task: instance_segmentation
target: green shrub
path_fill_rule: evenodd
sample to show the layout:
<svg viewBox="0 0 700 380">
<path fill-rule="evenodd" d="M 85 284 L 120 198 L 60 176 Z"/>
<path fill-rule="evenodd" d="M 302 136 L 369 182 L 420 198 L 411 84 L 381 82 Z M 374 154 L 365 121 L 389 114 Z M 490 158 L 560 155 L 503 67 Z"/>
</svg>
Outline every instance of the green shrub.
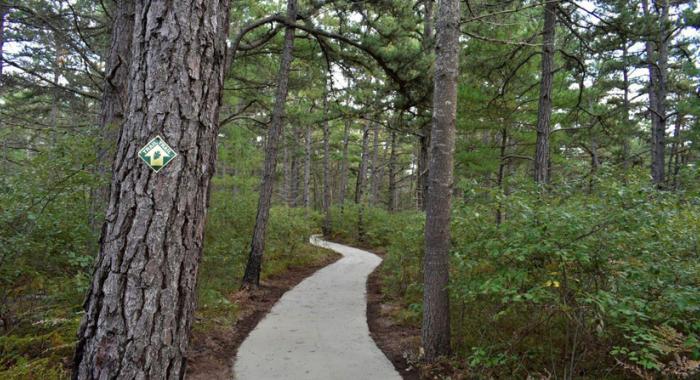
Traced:
<svg viewBox="0 0 700 380">
<path fill-rule="evenodd" d="M 595 180 L 594 194 L 583 193 L 573 185 L 564 184 L 545 193 L 536 188 L 521 188 L 507 197 L 464 184 L 465 202 L 455 201 L 453 212 L 450 295 L 452 299 L 453 345 L 458 357 L 475 372 L 485 377 L 526 377 L 528 373 L 569 373 L 576 377 L 596 378 L 634 374 L 657 377 L 691 373 L 700 356 L 700 269 L 698 241 L 700 234 L 700 199 L 696 194 L 663 192 L 646 186 L 646 181 L 628 178 L 626 185 L 604 173 Z M 383 248 L 387 252 L 382 269 L 386 297 L 403 305 L 400 319 L 420 322 L 422 296 L 423 214 L 415 212 L 391 214 L 369 208 L 364 214 L 367 243 Z M 333 226 L 338 237 L 357 239 L 357 208 L 345 206 L 346 220 L 337 221 Z M 495 221 L 498 208 L 504 213 L 500 226 Z"/>
</svg>

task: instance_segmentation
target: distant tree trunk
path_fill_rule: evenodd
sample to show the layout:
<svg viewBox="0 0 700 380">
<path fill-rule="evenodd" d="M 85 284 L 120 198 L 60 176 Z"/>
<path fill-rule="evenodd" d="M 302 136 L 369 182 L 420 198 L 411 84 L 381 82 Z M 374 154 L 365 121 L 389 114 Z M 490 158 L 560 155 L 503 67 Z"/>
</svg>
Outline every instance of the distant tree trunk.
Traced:
<svg viewBox="0 0 700 380">
<path fill-rule="evenodd" d="M 433 99 L 433 124 L 431 136 L 431 152 L 429 171 L 429 189 L 426 208 L 424 272 L 424 298 L 422 332 L 422 343 L 427 361 L 431 362 L 450 352 L 450 321 L 448 283 L 449 275 L 448 258 L 451 242 L 450 227 L 451 202 L 453 179 L 453 165 L 455 142 L 457 96 L 457 82 L 459 71 L 459 40 L 460 4 L 459 0 L 441 0 L 438 7 L 436 54 Z"/>
<path fill-rule="evenodd" d="M 300 174 L 300 170 L 298 148 L 298 144 L 302 139 L 301 129 L 296 125 L 292 130 L 292 139 L 290 140 L 291 162 L 291 196 L 290 194 L 291 202 L 290 207 L 295 207 L 299 206 Z"/>
<path fill-rule="evenodd" d="M 360 164 L 358 170 L 356 182 L 355 201 L 356 204 L 360 204 L 362 202 L 364 194 L 366 177 L 367 173 L 367 169 L 369 158 L 369 151 L 368 147 L 369 143 L 369 125 L 366 124 L 363 128 L 362 148 Z"/>
<path fill-rule="evenodd" d="M 288 133 L 284 133 L 284 131 L 281 131 L 282 137 L 281 136 L 283 147 L 283 191 L 286 202 L 288 207 L 294 207 L 293 190 L 293 170 L 291 146 L 291 138 L 289 138 Z"/>
<path fill-rule="evenodd" d="M 312 131 L 310 126 L 306 126 L 305 131 L 305 145 L 304 168 L 303 195 L 303 207 L 308 208 L 310 207 L 310 191 L 311 169 L 311 161 L 312 139 Z"/>
<path fill-rule="evenodd" d="M 681 135 L 681 131 L 683 123 L 684 115 L 681 113 L 677 113 L 676 120 L 673 135 L 673 140 L 671 157 L 669 160 L 669 172 L 672 176 L 672 188 L 677 191 L 678 185 L 678 175 L 680 168 L 680 155 L 679 151 L 682 144 Z M 674 164 L 671 167 L 671 162 Z"/>
<path fill-rule="evenodd" d="M 5 28 L 5 18 L 8 13 L 8 9 L 5 5 L 0 5 L 0 84 L 2 84 L 3 77 L 4 55 L 3 56 L 4 50 L 4 42 L 5 38 L 4 34 Z"/>
<path fill-rule="evenodd" d="M 358 238 L 361 242 L 365 240 L 364 216 L 365 208 L 365 202 L 364 197 L 367 169 L 369 157 L 369 126 L 367 123 L 363 128 L 362 149 L 360 167 L 359 165 L 356 185 L 355 200 L 355 204 L 359 205 L 357 229 L 358 233 Z"/>
<path fill-rule="evenodd" d="M 4 5 L 0 5 L 0 95 L 2 95 L 3 83 L 4 76 L 3 78 L 4 54 L 3 56 L 4 48 L 4 42 L 5 20 L 8 10 Z M 7 163 L 8 153 L 8 143 L 6 138 L 3 142 L 3 160 Z M 2 118 L 0 115 L 0 130 L 3 128 L 2 123 Z"/>
<path fill-rule="evenodd" d="M 324 114 L 323 119 L 323 172 L 322 185 L 323 189 L 322 202 L 322 209 L 324 214 L 323 231 L 324 236 L 328 236 L 331 232 L 332 228 L 331 201 L 330 172 L 330 132 L 328 116 L 328 83 L 324 83 L 324 88 L 323 111 Z M 328 77 L 331 74 L 329 69 Z"/>
<path fill-rule="evenodd" d="M 499 165 L 497 179 L 497 186 L 502 197 L 504 193 L 503 185 L 504 179 L 505 169 L 507 161 L 506 157 L 506 153 L 508 137 L 507 129 L 505 126 L 501 131 L 501 137 L 499 153 Z M 496 212 L 496 224 L 499 225 L 501 224 L 503 220 L 502 201 L 499 199 Z"/>
<path fill-rule="evenodd" d="M 535 161 L 534 162 L 534 180 L 538 183 L 548 183 L 549 179 L 549 156 L 550 122 L 552 110 L 552 93 L 554 50 L 556 23 L 556 13 L 558 2 L 554 1 L 549 1 L 545 3 L 544 12 L 543 46 L 542 51 L 540 93 L 536 129 L 537 133 Z"/>
<path fill-rule="evenodd" d="M 419 140 L 419 153 L 417 167 L 418 173 L 416 187 L 416 196 L 417 208 L 424 211 L 426 206 L 428 187 L 430 152 L 431 123 L 426 123 L 421 129 Z M 433 0 L 424 0 L 424 17 L 422 46 L 427 55 L 432 52 L 433 42 Z"/>
<path fill-rule="evenodd" d="M 627 65 L 629 56 L 627 43 L 626 39 L 623 44 L 623 60 L 624 64 L 623 71 L 623 112 L 624 124 L 623 143 L 622 141 L 623 149 L 622 155 L 623 163 L 623 167 L 626 172 L 630 166 L 629 160 L 630 154 L 630 136 L 631 132 L 630 117 L 630 111 L 629 88 L 630 84 L 629 79 L 629 69 Z"/>
<path fill-rule="evenodd" d="M 97 147 L 96 158 L 97 173 L 100 178 L 108 179 L 108 173 L 114 153 L 112 147 L 116 146 L 119 132 L 125 114 L 128 97 L 128 79 L 131 59 L 130 54 L 134 23 L 134 0 L 129 0 L 116 1 L 116 8 L 113 13 L 113 21 L 110 47 L 107 58 L 105 71 L 106 75 L 102 100 L 102 105 L 100 125 L 100 141 Z M 98 210 L 103 210 L 109 198 L 109 186 L 101 186 L 93 191 L 91 201 L 90 224 L 96 231 L 98 221 L 96 215 Z"/>
<path fill-rule="evenodd" d="M 154 1 L 148 4 L 137 2 L 131 53 L 132 68 L 129 74 L 128 105 L 117 146 L 109 203 L 92 280 L 84 305 L 85 313 L 79 330 L 73 366 L 73 379 L 179 379 L 184 377 L 190 330 L 195 306 L 197 270 L 201 255 L 210 181 L 215 168 L 215 159 L 229 11 L 229 2 L 210 1 L 206 8 L 193 1 L 166 2 Z M 157 175 L 137 157 L 138 150 L 156 135 L 162 136 L 179 155 Z M 186 81 L 172 73 L 187 73 Z"/>
<path fill-rule="evenodd" d="M 595 176 L 598 170 L 600 163 L 598 153 L 598 145 L 596 136 L 592 134 L 590 144 L 591 146 L 589 151 L 591 159 L 591 167 L 589 175 L 589 182 L 588 191 L 591 195 L 593 192 L 595 181 Z M 591 126 L 591 133 L 593 133 L 593 129 Z"/>
<path fill-rule="evenodd" d="M 380 179 L 379 172 L 379 124 L 374 122 L 373 131 L 373 144 L 371 168 L 370 202 L 372 206 L 376 206 L 378 202 L 379 183 Z"/>
<path fill-rule="evenodd" d="M 349 130 L 350 122 L 346 121 L 344 126 L 343 145 L 342 158 L 340 172 L 340 179 L 338 203 L 341 205 L 341 214 L 345 200 L 347 188 L 348 168 L 348 156 L 349 134 Z"/>
<path fill-rule="evenodd" d="M 294 33 L 294 28 L 287 27 L 285 31 L 284 44 L 281 56 L 274 107 L 272 115 L 267 144 L 262 180 L 260 188 L 260 196 L 249 256 L 242 283 L 244 288 L 258 287 L 265 244 L 265 237 L 271 202 L 277 156 L 278 145 L 283 128 L 283 119 L 285 111 L 285 104 L 287 99 L 289 74 L 293 57 Z M 297 7 L 296 0 L 287 0 L 287 20 L 291 23 L 296 21 Z"/>
<path fill-rule="evenodd" d="M 656 6 L 660 13 L 659 28 L 657 37 L 658 59 L 658 70 L 657 103 L 657 112 L 658 122 L 654 140 L 656 145 L 655 152 L 656 152 L 655 165 L 657 170 L 656 177 L 656 184 L 663 184 L 666 180 L 666 174 L 664 170 L 666 142 L 665 137 L 667 121 L 666 106 L 667 89 L 668 67 L 668 37 L 669 15 L 669 4 L 668 0 L 656 0 Z M 660 172 L 657 171 L 660 167 Z"/>
<path fill-rule="evenodd" d="M 52 100 L 50 112 L 51 143 L 52 147 L 56 147 L 57 143 L 58 129 L 58 117 L 61 88 L 55 84 L 51 90 L 52 96 Z M 62 47 L 58 39 L 57 32 L 53 32 L 53 37 L 55 57 L 52 63 L 53 79 L 53 83 L 58 83 L 60 78 L 60 69 L 62 57 Z"/>
<path fill-rule="evenodd" d="M 397 163 L 396 144 L 397 137 L 396 132 L 392 131 L 391 136 L 390 149 L 390 153 L 388 175 L 389 179 L 388 200 L 388 208 L 390 212 L 395 212 L 397 209 L 397 200 L 396 167 Z"/>
<path fill-rule="evenodd" d="M 668 43 L 666 37 L 666 28 L 668 21 L 668 4 L 666 0 L 661 0 L 659 4 L 655 2 L 655 7 L 659 10 L 658 31 L 655 38 L 649 35 L 645 44 L 645 48 L 649 78 L 649 107 L 652 124 L 651 135 L 651 173 L 653 183 L 658 186 L 664 185 L 665 177 L 665 129 L 666 125 L 665 108 L 667 67 L 668 55 Z M 643 11 L 646 16 L 651 17 L 651 11 L 647 0 L 642 0 Z M 654 50 L 654 43 L 656 47 L 656 56 Z"/>
<path fill-rule="evenodd" d="M 421 129 L 421 134 L 419 137 L 419 142 L 417 164 L 416 191 L 416 206 L 418 210 L 425 210 L 426 200 L 428 189 L 428 177 L 430 134 L 430 124 L 428 124 Z"/>
<path fill-rule="evenodd" d="M 381 196 L 381 192 L 385 181 L 384 180 L 386 174 L 389 150 L 384 144 L 381 145 L 383 146 L 382 150 L 380 162 L 380 167 L 378 170 L 378 181 L 377 198 L 375 204 L 379 205 L 382 203 Z"/>
</svg>

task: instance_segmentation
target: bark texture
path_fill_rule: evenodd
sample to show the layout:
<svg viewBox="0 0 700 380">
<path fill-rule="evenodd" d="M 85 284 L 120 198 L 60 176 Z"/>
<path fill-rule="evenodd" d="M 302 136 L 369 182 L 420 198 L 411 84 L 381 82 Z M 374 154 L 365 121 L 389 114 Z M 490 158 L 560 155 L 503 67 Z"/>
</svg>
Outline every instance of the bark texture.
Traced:
<svg viewBox="0 0 700 380">
<path fill-rule="evenodd" d="M 110 49 L 108 53 L 106 65 L 106 75 L 102 100 L 100 127 L 101 140 L 96 152 L 97 158 L 97 171 L 100 177 L 108 179 L 108 173 L 114 153 L 113 149 L 116 145 L 121 125 L 123 121 L 127 103 L 129 73 L 131 58 L 130 54 L 134 23 L 134 0 L 122 0 L 116 2 L 116 7 L 114 11 Z M 105 186 L 95 189 L 92 198 L 92 208 L 90 224 L 96 227 L 97 221 L 95 210 L 103 210 L 109 198 L 109 187 Z"/>
<path fill-rule="evenodd" d="M 548 168 L 549 160 L 549 155 L 550 125 L 552 110 L 552 93 L 554 50 L 556 23 L 556 13 L 558 2 L 548 0 L 544 8 L 543 48 L 542 49 L 541 70 L 540 91 L 536 130 L 537 135 L 534 165 L 534 178 L 535 182 L 544 184 L 549 182 L 549 172 Z"/>
<path fill-rule="evenodd" d="M 134 26 L 134 0 L 119 0 L 116 6 L 112 28 L 111 43 L 106 65 L 106 76 L 102 104 L 101 120 L 102 136 L 107 146 L 111 146 L 116 142 L 123 117 L 126 109 L 129 72 L 131 59 L 130 55 L 132 38 Z M 110 159 L 107 149 L 102 149 L 100 154 L 98 162 L 103 162 Z"/>
<path fill-rule="evenodd" d="M 283 121 L 288 90 L 289 74 L 293 57 L 294 29 L 288 26 L 285 31 L 285 36 L 278 75 L 274 107 L 266 147 L 266 153 L 263 170 L 258 207 L 249 256 L 243 279 L 243 287 L 257 287 L 259 283 L 262 261 L 265 245 L 265 237 L 271 202 L 277 158 L 278 145 L 283 129 Z M 297 6 L 296 0 L 287 0 L 287 19 L 291 24 L 296 20 Z"/>
<path fill-rule="evenodd" d="M 419 210 L 425 210 L 429 185 L 428 179 L 429 174 L 431 123 L 427 123 L 421 129 L 419 137 L 419 153 L 417 167 L 418 171 L 416 189 L 416 205 Z M 431 54 L 433 45 L 433 0 L 424 0 L 424 15 L 422 47 L 426 54 Z"/>
<path fill-rule="evenodd" d="M 197 271 L 201 253 L 210 179 L 214 171 L 219 108 L 223 81 L 229 2 L 213 0 L 204 5 L 196 1 L 167 2 L 163 1 L 136 1 L 127 113 L 119 137 L 108 206 L 93 278 L 85 303 L 85 315 L 80 326 L 73 367 L 75 379 L 176 379 L 184 377 L 188 342 L 195 304 Z M 137 157 L 138 150 L 156 135 L 162 136 L 179 155 L 157 175 Z"/>
<path fill-rule="evenodd" d="M 457 93 L 457 79 L 459 71 L 459 35 L 460 7 L 459 0 L 441 0 L 438 5 L 436 56 L 433 101 L 433 123 L 431 135 L 431 155 L 429 169 L 429 188 L 426 209 L 424 272 L 424 304 L 422 330 L 422 342 L 427 361 L 433 361 L 440 356 L 450 354 L 450 331 L 448 281 L 449 277 L 448 258 L 450 247 L 450 219 L 453 178 L 453 164 L 455 143 Z"/>
</svg>

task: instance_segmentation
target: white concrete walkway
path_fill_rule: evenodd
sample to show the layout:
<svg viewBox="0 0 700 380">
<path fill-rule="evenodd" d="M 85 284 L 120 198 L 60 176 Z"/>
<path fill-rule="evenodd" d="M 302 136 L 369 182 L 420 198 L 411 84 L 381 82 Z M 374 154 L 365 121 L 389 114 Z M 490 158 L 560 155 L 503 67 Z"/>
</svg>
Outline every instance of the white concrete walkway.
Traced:
<svg viewBox="0 0 700 380">
<path fill-rule="evenodd" d="M 275 304 L 270 312 L 254 329 L 239 348 L 234 367 L 235 380 L 271 380 L 275 379 L 300 380 L 400 380 L 400 376 L 370 336 L 366 318 L 366 277 L 382 262 L 379 257 L 369 252 L 311 237 L 310 243 L 340 252 L 344 257 L 338 261 L 318 271 L 289 291 Z"/>
</svg>

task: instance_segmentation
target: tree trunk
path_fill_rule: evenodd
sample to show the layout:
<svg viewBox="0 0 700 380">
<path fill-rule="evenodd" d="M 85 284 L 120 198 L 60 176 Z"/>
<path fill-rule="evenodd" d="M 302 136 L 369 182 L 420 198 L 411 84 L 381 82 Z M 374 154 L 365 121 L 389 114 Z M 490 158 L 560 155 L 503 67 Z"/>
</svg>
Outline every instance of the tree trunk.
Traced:
<svg viewBox="0 0 700 380">
<path fill-rule="evenodd" d="M 4 39 L 5 23 L 6 16 L 8 13 L 8 8 L 3 5 L 0 5 L 0 88 L 3 80 L 3 72 L 4 60 L 3 62 L 4 57 L 3 52 L 4 54 L 4 43 L 5 37 Z"/>
<path fill-rule="evenodd" d="M 673 162 L 673 165 L 669 168 L 669 172 L 672 177 L 672 188 L 677 191 L 678 185 L 678 175 L 680 168 L 680 156 L 679 151 L 682 144 L 681 135 L 681 131 L 683 124 L 684 115 L 682 113 L 678 113 L 676 117 L 676 122 L 674 127 L 673 138 L 672 150 L 671 157 L 669 163 Z"/>
<path fill-rule="evenodd" d="M 135 378 L 168 379 L 184 378 L 188 341 L 195 306 L 197 269 L 201 254 L 210 180 L 214 171 L 219 107 L 221 98 L 229 9 L 229 2 L 210 1 L 205 8 L 194 1 L 167 2 L 154 1 L 147 4 L 137 2 L 131 53 L 132 67 L 129 74 L 128 107 L 118 141 L 108 207 L 92 281 L 84 306 L 85 313 L 79 330 L 73 368 L 73 379 L 131 379 Z M 136 152 L 156 135 L 162 136 L 179 155 L 157 174 L 139 160 Z"/>
<path fill-rule="evenodd" d="M 360 166 L 359 166 L 356 185 L 355 200 L 355 204 L 359 205 L 357 229 L 358 233 L 358 240 L 364 243 L 365 239 L 364 217 L 365 205 L 364 195 L 367 169 L 369 157 L 369 126 L 367 123 L 363 128 L 362 150 Z"/>
<path fill-rule="evenodd" d="M 291 192 L 290 196 L 291 202 L 290 207 L 295 207 L 299 206 L 300 174 L 298 143 L 302 139 L 299 126 L 295 126 L 292 130 L 292 138 L 290 141 L 291 163 Z"/>
<path fill-rule="evenodd" d="M 96 169 L 99 177 L 108 180 L 108 173 L 114 153 L 111 148 L 116 146 L 119 132 L 125 114 L 128 97 L 128 80 L 130 65 L 131 38 L 133 34 L 134 20 L 134 0 L 129 0 L 116 1 L 116 8 L 113 14 L 113 21 L 110 47 L 106 64 L 106 75 L 102 100 L 102 105 L 100 125 L 100 141 L 97 147 Z M 103 210 L 109 198 L 109 186 L 100 186 L 92 193 L 90 223 L 97 230 L 97 210 Z"/>
<path fill-rule="evenodd" d="M 625 39 L 623 46 L 623 61 L 624 65 L 623 70 L 623 108 L 624 128 L 622 145 L 623 151 L 622 153 L 623 167 L 626 172 L 630 166 L 629 160 L 630 154 L 630 140 L 631 134 L 630 111 L 629 88 L 630 84 L 629 79 L 629 69 L 627 65 L 628 61 L 628 49 L 627 42 Z"/>
<path fill-rule="evenodd" d="M 344 126 L 343 145 L 342 158 L 340 172 L 340 179 L 338 203 L 341 205 L 341 213 L 342 211 L 345 200 L 347 188 L 348 168 L 348 156 L 349 134 L 349 128 L 350 122 L 346 121 Z"/>
<path fill-rule="evenodd" d="M 303 193 L 303 207 L 308 208 L 310 207 L 310 191 L 311 169 L 311 161 L 312 139 L 312 131 L 310 126 L 306 126 L 305 131 L 305 145 L 304 168 Z"/>
<path fill-rule="evenodd" d="M 328 236 L 331 232 L 332 228 L 331 201 L 330 172 L 330 131 L 328 117 L 328 84 L 324 83 L 323 115 L 323 172 L 322 185 L 323 189 L 322 200 L 322 209 L 324 214 L 323 231 L 324 236 Z M 330 69 L 328 75 L 331 76 Z"/>
<path fill-rule="evenodd" d="M 283 193 L 288 207 L 293 207 L 293 195 L 292 156 L 290 145 L 291 143 L 291 138 L 287 137 L 288 133 L 284 133 L 284 131 L 281 131 L 283 148 Z"/>
<path fill-rule="evenodd" d="M 55 149 L 57 144 L 58 128 L 58 115 L 61 89 L 58 85 L 54 85 L 51 91 L 52 95 L 52 100 L 50 112 L 51 143 L 51 147 Z M 55 57 L 52 63 L 53 77 L 53 83 L 58 83 L 60 78 L 60 69 L 62 57 L 62 47 L 58 40 L 57 32 L 53 32 L 53 37 Z"/>
<path fill-rule="evenodd" d="M 265 237 L 271 202 L 277 158 L 277 150 L 283 127 L 283 120 L 288 89 L 289 74 L 293 57 L 294 29 L 288 26 L 285 31 L 284 42 L 277 81 L 277 87 L 274 106 L 266 149 L 262 180 L 260 188 L 260 196 L 249 256 L 242 283 L 244 288 L 257 287 L 259 283 L 262 261 L 265 245 Z M 296 21 L 297 7 L 296 0 L 287 0 L 287 16 L 288 22 L 292 23 Z"/>
<path fill-rule="evenodd" d="M 2 5 L 0 5 L 0 95 L 1 96 L 4 88 L 3 83 L 4 76 L 3 78 L 4 54 L 3 56 L 4 48 L 4 43 L 5 19 L 9 9 Z M 2 155 L 3 161 L 7 162 L 8 154 L 8 142 L 6 137 L 3 141 L 3 148 Z M 0 115 L 0 131 L 3 127 L 2 118 Z"/>
<path fill-rule="evenodd" d="M 369 143 L 369 125 L 364 125 L 363 130 L 362 146 L 361 159 L 356 180 L 355 203 L 359 204 L 362 202 L 364 194 L 366 177 L 369 155 L 368 147 Z"/>
<path fill-rule="evenodd" d="M 506 157 L 506 153 L 508 137 L 507 129 L 505 126 L 501 131 L 501 137 L 499 153 L 499 165 L 497 179 L 497 186 L 499 190 L 499 193 L 502 197 L 504 194 L 504 190 L 503 185 L 506 165 L 507 161 Z M 499 225 L 503 222 L 502 200 L 499 199 L 496 212 L 496 224 Z"/>
<path fill-rule="evenodd" d="M 396 167 L 397 163 L 396 144 L 397 137 L 396 132 L 392 131 L 391 136 L 390 149 L 390 153 L 388 175 L 389 179 L 388 190 L 388 208 L 390 212 L 395 212 L 397 209 L 397 200 Z"/>
<path fill-rule="evenodd" d="M 457 82 L 459 71 L 459 35 L 460 7 L 459 0 L 441 0 L 438 9 L 435 73 L 433 99 L 433 124 L 431 136 L 431 153 L 429 169 L 429 188 L 426 207 L 424 271 L 424 301 L 422 331 L 422 341 L 426 359 L 430 362 L 450 353 L 450 329 L 448 281 L 449 277 L 448 257 L 450 248 L 450 221 L 456 122 L 457 90 Z"/>
<path fill-rule="evenodd" d="M 649 109 L 651 121 L 651 170 L 652 180 L 655 185 L 661 186 L 665 179 L 664 167 L 665 155 L 665 89 L 667 62 L 667 42 L 665 36 L 666 24 L 668 20 L 668 5 L 665 0 L 661 0 L 660 14 L 658 22 L 659 30 L 655 39 L 656 47 L 656 57 L 650 32 L 645 44 L 645 48 L 649 78 Z M 651 17 L 651 11 L 647 0 L 642 0 L 643 12 L 647 17 Z"/>
<path fill-rule="evenodd" d="M 549 180 L 549 148 L 550 122 L 552 110 L 552 88 L 553 74 L 554 48 L 556 24 L 556 13 L 558 2 L 554 1 L 549 1 L 545 4 L 544 13 L 543 46 L 542 53 L 540 93 L 536 129 L 537 133 L 535 161 L 534 162 L 534 179 L 536 183 L 546 184 Z"/>
<path fill-rule="evenodd" d="M 655 154 L 654 164 L 655 168 L 655 183 L 658 185 L 663 185 L 666 179 L 666 174 L 664 170 L 665 164 L 665 151 L 666 145 L 665 138 L 667 119 L 666 110 L 666 106 L 668 67 L 668 40 L 667 38 L 669 22 L 669 7 L 668 0 L 656 0 L 656 8 L 660 11 L 659 30 L 657 37 L 658 63 L 657 105 L 657 115 L 658 121 L 655 133 L 654 141 L 656 146 L 654 150 Z"/>
<path fill-rule="evenodd" d="M 379 172 L 379 124 L 374 122 L 373 131 L 373 148 L 372 152 L 371 175 L 370 195 L 371 205 L 376 206 L 378 202 L 379 183 L 380 179 Z"/>
<path fill-rule="evenodd" d="M 431 123 L 427 123 L 421 128 L 419 140 L 419 152 L 417 169 L 418 171 L 416 187 L 416 203 L 419 210 L 425 211 L 428 189 L 429 166 L 430 156 L 429 158 L 430 151 Z M 431 54 L 433 45 L 433 0 L 424 0 L 424 7 L 423 34 L 422 45 L 423 49 L 426 54 Z"/>
</svg>

